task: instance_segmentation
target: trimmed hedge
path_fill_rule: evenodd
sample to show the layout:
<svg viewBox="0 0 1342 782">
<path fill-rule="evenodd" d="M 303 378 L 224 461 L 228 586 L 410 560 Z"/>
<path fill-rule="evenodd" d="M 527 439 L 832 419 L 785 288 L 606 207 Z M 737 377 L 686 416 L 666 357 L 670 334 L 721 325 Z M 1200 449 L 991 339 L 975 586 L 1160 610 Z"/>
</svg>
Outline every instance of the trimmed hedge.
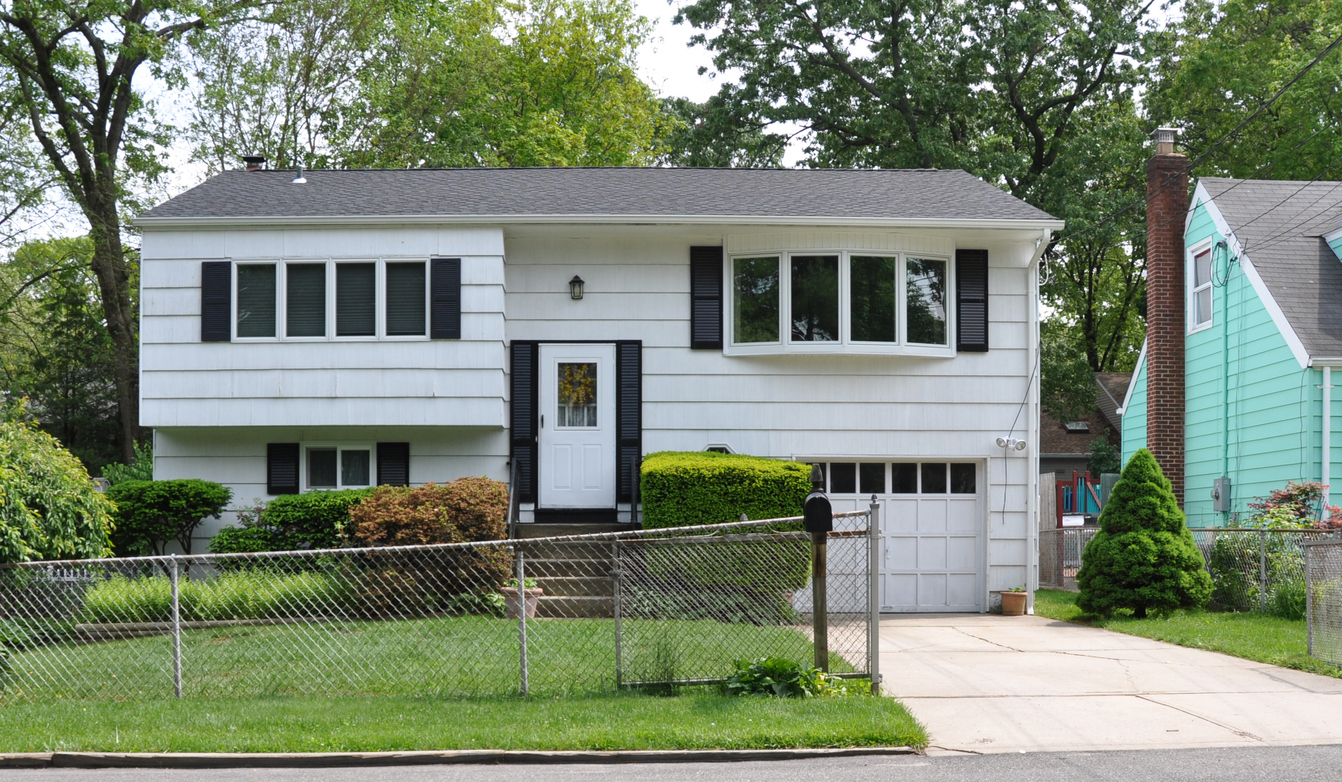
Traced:
<svg viewBox="0 0 1342 782">
<path fill-rule="evenodd" d="M 744 514 L 752 520 L 801 516 L 804 499 L 811 489 L 809 464 L 733 454 L 706 452 L 662 452 L 647 456 L 642 465 L 641 493 L 645 528 L 668 528 L 730 522 Z M 791 593 L 808 585 L 810 574 L 810 542 L 805 540 L 788 540 L 769 547 L 767 552 L 754 543 L 724 543 L 713 546 L 713 556 L 705 557 L 703 552 L 666 547 L 648 550 L 647 567 L 656 576 L 691 591 L 712 594 L 723 610 L 716 618 L 722 621 L 781 625 L 796 620 L 790 604 Z M 800 523 L 788 527 L 800 530 Z"/>
<path fill-rule="evenodd" d="M 750 520 L 800 516 L 805 496 L 811 491 L 809 465 L 799 462 L 712 452 L 661 452 L 648 455 L 642 463 L 640 489 L 644 527 L 665 528 L 732 522 L 745 513 Z"/>
</svg>

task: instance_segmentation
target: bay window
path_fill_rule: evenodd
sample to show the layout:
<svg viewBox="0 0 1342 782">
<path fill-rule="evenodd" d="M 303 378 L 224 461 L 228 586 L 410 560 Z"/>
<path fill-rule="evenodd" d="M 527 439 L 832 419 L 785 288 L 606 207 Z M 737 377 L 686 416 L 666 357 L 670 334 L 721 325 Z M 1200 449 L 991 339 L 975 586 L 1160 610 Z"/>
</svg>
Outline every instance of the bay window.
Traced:
<svg viewBox="0 0 1342 782">
<path fill-rule="evenodd" d="M 950 259 L 918 253 L 813 252 L 734 256 L 726 266 L 730 331 L 727 352 L 736 354 L 798 352 L 879 353 L 937 355 L 952 355 L 950 311 L 952 278 Z"/>
</svg>

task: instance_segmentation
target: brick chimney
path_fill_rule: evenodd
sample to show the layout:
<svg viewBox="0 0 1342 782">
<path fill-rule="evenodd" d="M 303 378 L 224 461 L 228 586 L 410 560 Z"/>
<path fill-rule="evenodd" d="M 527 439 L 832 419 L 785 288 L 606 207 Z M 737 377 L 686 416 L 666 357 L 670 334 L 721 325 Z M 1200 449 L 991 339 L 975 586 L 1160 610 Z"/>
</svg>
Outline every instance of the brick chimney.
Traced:
<svg viewBox="0 0 1342 782">
<path fill-rule="evenodd" d="M 1174 151 L 1175 129 L 1159 128 L 1153 134 L 1157 148 L 1147 164 L 1147 354 L 1146 358 L 1147 410 L 1147 445 L 1172 485 L 1181 508 L 1184 503 L 1185 462 L 1184 439 L 1185 407 L 1185 254 L 1184 235 L 1188 198 L 1189 160 Z"/>
</svg>

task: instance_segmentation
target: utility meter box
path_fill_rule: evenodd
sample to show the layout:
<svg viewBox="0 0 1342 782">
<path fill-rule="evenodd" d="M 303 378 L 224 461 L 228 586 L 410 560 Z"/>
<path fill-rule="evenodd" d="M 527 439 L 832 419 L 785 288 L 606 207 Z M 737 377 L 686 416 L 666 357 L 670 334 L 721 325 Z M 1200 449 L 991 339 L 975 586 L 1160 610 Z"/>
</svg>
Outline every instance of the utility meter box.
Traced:
<svg viewBox="0 0 1342 782">
<path fill-rule="evenodd" d="M 1231 479 L 1227 477 L 1219 477 L 1214 480 L 1212 492 L 1213 504 L 1213 510 L 1216 512 L 1229 512 L 1232 510 L 1231 497 L 1231 490 L 1232 488 Z"/>
</svg>

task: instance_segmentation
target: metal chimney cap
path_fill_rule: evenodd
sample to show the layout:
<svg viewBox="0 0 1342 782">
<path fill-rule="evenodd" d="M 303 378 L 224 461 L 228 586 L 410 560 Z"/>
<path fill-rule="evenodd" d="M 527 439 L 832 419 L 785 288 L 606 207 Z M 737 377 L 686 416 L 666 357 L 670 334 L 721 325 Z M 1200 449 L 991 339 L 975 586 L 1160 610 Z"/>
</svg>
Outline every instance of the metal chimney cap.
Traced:
<svg viewBox="0 0 1342 782">
<path fill-rule="evenodd" d="M 261 170 L 267 161 L 267 157 L 260 155 L 250 154 L 241 156 L 247 171 L 254 171 Z"/>
<path fill-rule="evenodd" d="M 1156 154 L 1174 154 L 1174 146 L 1178 133 L 1178 129 L 1170 127 L 1160 127 L 1153 131 L 1151 135 L 1156 143 Z"/>
</svg>

